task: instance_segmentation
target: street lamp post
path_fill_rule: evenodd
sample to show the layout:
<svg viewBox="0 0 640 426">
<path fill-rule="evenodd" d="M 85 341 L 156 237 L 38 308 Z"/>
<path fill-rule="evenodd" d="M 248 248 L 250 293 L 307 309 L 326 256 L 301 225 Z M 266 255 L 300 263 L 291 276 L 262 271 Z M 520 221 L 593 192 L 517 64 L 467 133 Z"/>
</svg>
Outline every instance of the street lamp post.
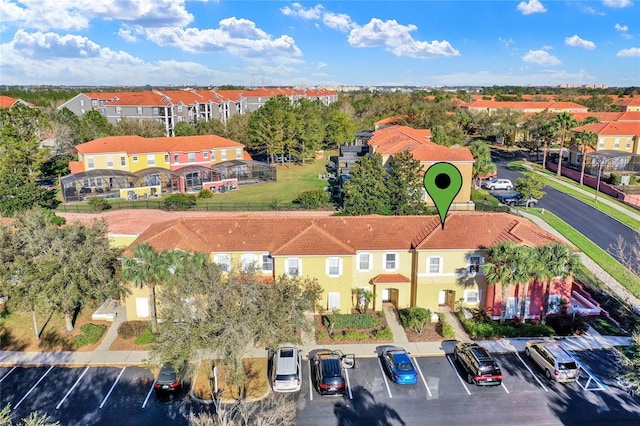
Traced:
<svg viewBox="0 0 640 426">
<path fill-rule="evenodd" d="M 594 203 L 595 201 L 597 204 L 598 199 L 598 195 L 600 183 L 602 168 L 605 163 L 601 159 L 599 163 L 599 166 L 597 180 L 595 197 Z"/>
</svg>

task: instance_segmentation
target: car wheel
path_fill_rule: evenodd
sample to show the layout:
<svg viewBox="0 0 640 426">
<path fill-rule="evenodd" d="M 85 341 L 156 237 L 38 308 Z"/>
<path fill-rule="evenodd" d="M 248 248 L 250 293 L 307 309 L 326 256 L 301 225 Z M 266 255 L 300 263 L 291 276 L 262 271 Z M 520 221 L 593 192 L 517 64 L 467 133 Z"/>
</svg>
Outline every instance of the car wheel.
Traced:
<svg viewBox="0 0 640 426">
<path fill-rule="evenodd" d="M 491 190 L 495 190 L 495 186 L 492 186 L 488 188 Z"/>
<path fill-rule="evenodd" d="M 506 189 L 509 190 L 513 189 L 513 187 L 511 186 L 507 186 Z"/>
<path fill-rule="evenodd" d="M 545 376 L 548 377 L 546 378 L 550 380 L 551 378 L 551 374 L 549 370 L 547 368 L 545 371 Z"/>
<path fill-rule="evenodd" d="M 467 373 L 467 381 L 469 384 L 473 384 L 474 382 L 474 377 L 469 373 Z"/>
<path fill-rule="evenodd" d="M 530 350 L 527 346 L 525 349 L 525 355 L 529 357 L 530 357 Z"/>
</svg>

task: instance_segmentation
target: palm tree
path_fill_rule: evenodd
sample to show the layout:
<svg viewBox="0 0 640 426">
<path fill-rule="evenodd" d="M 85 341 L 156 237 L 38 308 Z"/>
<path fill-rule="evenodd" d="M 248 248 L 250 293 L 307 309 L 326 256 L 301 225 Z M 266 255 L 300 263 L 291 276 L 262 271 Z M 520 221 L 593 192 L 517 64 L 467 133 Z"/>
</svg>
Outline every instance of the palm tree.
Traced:
<svg viewBox="0 0 640 426">
<path fill-rule="evenodd" d="M 550 243 L 540 249 L 539 253 L 540 262 L 538 266 L 541 270 L 540 274 L 546 278 L 546 285 L 543 309 L 541 321 L 546 322 L 546 318 L 549 308 L 551 285 L 554 278 L 560 278 L 563 280 L 572 275 L 580 261 L 576 253 L 569 247 L 561 243 Z"/>
<path fill-rule="evenodd" d="M 482 265 L 482 269 L 488 284 L 489 285 L 494 285 L 500 284 L 502 291 L 502 299 L 500 317 L 500 323 L 504 324 L 506 316 L 506 310 L 509 287 L 514 281 L 513 260 L 517 247 L 514 243 L 508 242 L 501 242 L 494 246 L 488 248 L 486 257 L 486 261 Z"/>
<path fill-rule="evenodd" d="M 526 312 L 526 301 L 529 291 L 529 287 L 534 271 L 537 267 L 535 257 L 535 250 L 529 247 L 523 245 L 516 247 L 512 261 L 513 273 L 513 282 L 523 287 L 522 288 L 519 313 L 519 317 L 523 320 L 525 319 Z"/>
<path fill-rule="evenodd" d="M 149 293 L 148 304 L 152 333 L 158 333 L 158 327 L 156 309 L 156 301 L 155 288 L 157 284 L 166 281 L 171 274 L 170 269 L 171 264 L 167 262 L 167 256 L 157 253 L 147 242 L 134 247 L 133 252 L 133 257 L 123 257 L 122 279 L 133 281 L 138 287 L 147 286 Z"/>
<path fill-rule="evenodd" d="M 578 124 L 578 123 L 569 112 L 564 111 L 558 114 L 555 119 L 554 122 L 556 126 L 556 135 L 560 137 L 560 151 L 558 160 L 558 164 L 557 175 L 560 176 L 561 175 L 561 171 L 563 154 L 563 150 L 567 135 L 568 135 L 570 130 Z"/>
<path fill-rule="evenodd" d="M 586 161 L 586 152 L 588 148 L 592 149 L 596 147 L 597 141 L 597 134 L 591 131 L 585 130 L 577 134 L 576 140 L 577 144 L 582 148 L 582 160 L 580 180 L 580 185 L 583 185 L 584 173 Z"/>
</svg>

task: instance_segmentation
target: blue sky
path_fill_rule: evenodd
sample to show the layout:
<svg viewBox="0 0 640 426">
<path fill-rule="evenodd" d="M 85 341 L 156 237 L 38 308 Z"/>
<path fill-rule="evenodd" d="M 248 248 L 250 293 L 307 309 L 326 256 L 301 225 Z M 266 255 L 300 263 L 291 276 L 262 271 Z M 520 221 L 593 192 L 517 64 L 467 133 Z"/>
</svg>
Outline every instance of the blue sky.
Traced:
<svg viewBox="0 0 640 426">
<path fill-rule="evenodd" d="M 640 0 L 417 1 L 330 1 L 121 0 L 0 0 L 0 85 L 62 84 L 67 85 L 199 85 L 288 86 L 413 85 L 423 86 L 605 84 L 612 86 L 640 86 Z"/>
</svg>

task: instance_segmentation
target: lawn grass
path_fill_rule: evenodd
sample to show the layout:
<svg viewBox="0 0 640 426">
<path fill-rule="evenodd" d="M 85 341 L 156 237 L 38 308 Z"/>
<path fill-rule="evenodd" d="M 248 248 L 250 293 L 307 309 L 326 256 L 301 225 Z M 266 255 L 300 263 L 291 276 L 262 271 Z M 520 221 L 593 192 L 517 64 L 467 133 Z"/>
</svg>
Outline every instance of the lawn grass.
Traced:
<svg viewBox="0 0 640 426">
<path fill-rule="evenodd" d="M 545 182 L 545 184 L 577 199 L 599 210 L 624 224 L 637 231 L 640 231 L 640 221 L 607 204 L 599 202 L 595 202 L 595 190 L 587 186 L 578 186 L 575 181 L 569 179 L 564 177 L 562 179 L 567 185 L 559 183 L 548 177 L 553 175 L 547 171 L 541 169 L 536 172 L 540 172 Z M 623 208 L 631 213 L 639 214 L 638 211 L 614 198 L 601 192 L 598 192 L 598 198 L 610 201 Z M 530 170 L 523 166 L 521 162 L 512 162 L 508 166 L 512 169 L 525 174 L 532 173 Z M 579 188 L 590 193 L 589 196 L 573 188 Z"/>
<path fill-rule="evenodd" d="M 640 297 L 640 278 L 633 274 L 609 254 L 565 222 L 553 214 L 547 211 L 543 214 L 537 210 L 530 210 L 529 213 L 536 215 L 551 226 L 601 267 L 622 285 L 637 297 Z"/>
<path fill-rule="evenodd" d="M 325 158 L 302 164 L 290 163 L 283 165 L 275 165 L 277 173 L 277 181 L 246 185 L 241 185 L 238 190 L 214 194 L 213 198 L 197 201 L 196 210 L 205 210 L 226 211 L 233 210 L 263 210 L 294 209 L 299 207 L 292 203 L 302 192 L 317 189 L 321 189 L 328 185 L 328 181 L 317 177 L 322 174 L 326 174 L 326 167 L 330 156 L 337 155 L 337 151 L 325 151 Z M 131 209 L 164 208 L 162 197 L 132 201 L 121 199 L 108 199 L 112 209 Z M 68 212 L 91 212 L 87 201 L 68 204 L 61 204 L 57 210 Z"/>
</svg>

